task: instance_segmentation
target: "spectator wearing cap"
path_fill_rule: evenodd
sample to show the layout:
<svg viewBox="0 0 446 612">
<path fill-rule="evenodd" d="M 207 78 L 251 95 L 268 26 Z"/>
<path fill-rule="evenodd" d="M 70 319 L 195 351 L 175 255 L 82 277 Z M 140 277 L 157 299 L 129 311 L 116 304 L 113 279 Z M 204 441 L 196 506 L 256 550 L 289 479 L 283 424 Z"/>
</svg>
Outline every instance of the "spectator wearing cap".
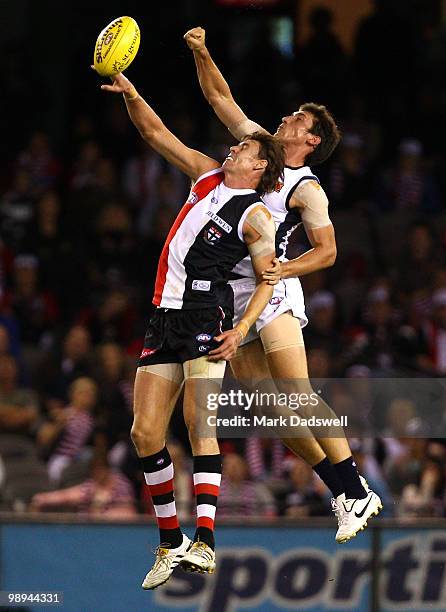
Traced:
<svg viewBox="0 0 446 612">
<path fill-rule="evenodd" d="M 420 141 L 412 138 L 404 138 L 398 146 L 398 155 L 394 166 L 382 172 L 378 182 L 377 199 L 381 209 L 403 211 L 417 213 L 432 213 L 439 210 L 440 200 L 438 186 L 433 177 L 423 166 L 422 160 L 423 148 Z"/>
</svg>

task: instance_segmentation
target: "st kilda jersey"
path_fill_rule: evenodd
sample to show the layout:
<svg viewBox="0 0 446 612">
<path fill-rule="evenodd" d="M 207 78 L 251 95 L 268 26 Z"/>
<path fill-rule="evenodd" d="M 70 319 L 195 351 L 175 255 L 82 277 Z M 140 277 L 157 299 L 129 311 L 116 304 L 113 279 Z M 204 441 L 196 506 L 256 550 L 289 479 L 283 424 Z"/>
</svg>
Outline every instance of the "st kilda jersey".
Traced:
<svg viewBox="0 0 446 612">
<path fill-rule="evenodd" d="M 312 172 L 309 166 L 305 166 L 296 168 L 285 165 L 283 180 L 278 182 L 274 191 L 270 193 L 266 193 L 262 195 L 262 199 L 273 217 L 276 227 L 276 255 L 282 261 L 287 260 L 287 249 L 289 240 L 291 235 L 301 222 L 301 215 L 299 209 L 295 208 L 289 208 L 289 202 L 296 189 L 308 181 L 316 181 L 319 185 L 319 180 Z M 252 267 L 250 259 L 246 258 L 235 266 L 233 271 L 232 278 L 255 277 Z"/>
<path fill-rule="evenodd" d="M 247 246 L 244 241 L 242 230 L 245 219 L 250 209 L 262 203 L 257 192 L 251 189 L 232 189 L 223 185 L 224 173 L 222 167 L 201 175 L 193 186 L 187 201 L 179 213 L 169 233 L 162 251 L 158 266 L 153 303 L 158 307 L 177 309 L 193 309 L 217 306 L 228 307 L 232 312 L 233 302 L 232 290 L 227 284 L 231 271 L 238 262 L 249 255 Z"/>
</svg>

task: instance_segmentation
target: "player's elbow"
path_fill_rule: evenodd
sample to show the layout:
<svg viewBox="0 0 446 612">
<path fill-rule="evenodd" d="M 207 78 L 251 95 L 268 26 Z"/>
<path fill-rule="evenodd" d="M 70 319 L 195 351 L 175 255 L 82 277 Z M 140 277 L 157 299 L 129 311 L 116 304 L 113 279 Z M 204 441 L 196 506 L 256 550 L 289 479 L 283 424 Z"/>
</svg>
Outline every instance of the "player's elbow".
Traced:
<svg viewBox="0 0 446 612">
<path fill-rule="evenodd" d="M 324 247 L 323 259 L 324 263 L 324 267 L 328 268 L 333 266 L 336 260 L 337 256 L 337 248 L 335 244 L 325 248 Z"/>
</svg>

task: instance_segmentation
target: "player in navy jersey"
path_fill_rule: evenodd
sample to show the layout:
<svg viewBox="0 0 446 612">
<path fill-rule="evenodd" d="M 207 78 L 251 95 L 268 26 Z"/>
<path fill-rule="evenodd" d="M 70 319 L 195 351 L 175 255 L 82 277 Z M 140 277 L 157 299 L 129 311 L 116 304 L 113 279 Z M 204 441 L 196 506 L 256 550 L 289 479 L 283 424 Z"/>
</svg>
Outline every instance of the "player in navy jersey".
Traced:
<svg viewBox="0 0 446 612">
<path fill-rule="evenodd" d="M 312 103 L 301 104 L 297 111 L 283 118 L 274 135 L 285 147 L 285 162 L 284 179 L 279 182 L 275 191 L 264 195 L 263 199 L 274 218 L 277 230 L 276 241 L 277 253 L 282 262 L 280 270 L 269 269 L 263 278 L 281 280 L 274 288 L 274 295 L 230 365 L 237 378 L 254 385 L 271 378 L 281 390 L 311 393 L 308 375 L 306 355 L 301 328 L 307 324 L 302 289 L 298 277 L 333 265 L 336 257 L 336 244 L 334 230 L 328 214 L 328 200 L 310 166 L 320 164 L 330 156 L 340 139 L 340 133 L 333 118 L 324 106 Z M 332 507 L 338 519 L 337 542 L 346 542 L 367 525 L 367 520 L 381 509 L 381 501 L 358 473 L 347 441 L 341 429 L 332 432 L 319 430 L 304 437 L 289 438 L 287 431 L 280 434 L 284 442 L 294 453 L 299 454 L 309 463 L 333 493 Z M 203 93 L 219 118 L 237 139 L 264 129 L 249 119 L 235 101 L 227 83 L 212 59 L 205 45 L 205 31 L 201 28 L 193 28 L 183 36 L 193 52 L 199 80 Z M 235 297 L 235 322 L 247 302 L 254 287 L 249 261 L 244 260 L 234 268 L 235 279 L 232 283 Z M 290 235 L 301 222 L 313 248 L 295 259 L 287 261 L 287 246 Z M 335 416 L 323 400 L 319 399 L 318 407 L 313 409 L 318 416 Z M 282 382 L 293 380 L 293 386 Z"/>
<path fill-rule="evenodd" d="M 206 394 L 218 392 L 227 360 L 235 355 L 237 348 L 272 296 L 272 281 L 262 281 L 261 274 L 274 263 L 275 255 L 275 227 L 272 216 L 260 199 L 259 192 L 272 191 L 283 173 L 285 149 L 276 139 L 263 133 L 252 134 L 231 149 L 223 165 L 201 153 L 187 147 L 171 133 L 126 77 L 121 74 L 114 76 L 112 85 L 101 85 L 104 90 L 123 94 L 130 118 L 146 142 L 194 181 L 191 190 L 168 235 L 159 261 L 153 303 L 158 307 L 149 324 L 136 374 L 132 436 L 154 504 L 160 534 L 155 563 L 142 582 L 143 589 L 153 589 L 167 581 L 180 561 L 185 569 L 212 573 L 215 567 L 214 522 L 221 475 L 221 459 L 214 429 L 207 426 Z M 176 513 L 173 486 L 173 466 L 166 445 L 166 434 L 171 414 L 184 383 L 184 416 L 194 457 L 194 482 L 197 505 L 197 526 L 193 542 L 181 531 Z M 248 255 L 257 278 L 253 296 L 236 326 L 232 328 L 233 294 L 228 282 L 231 269 Z"/>
</svg>

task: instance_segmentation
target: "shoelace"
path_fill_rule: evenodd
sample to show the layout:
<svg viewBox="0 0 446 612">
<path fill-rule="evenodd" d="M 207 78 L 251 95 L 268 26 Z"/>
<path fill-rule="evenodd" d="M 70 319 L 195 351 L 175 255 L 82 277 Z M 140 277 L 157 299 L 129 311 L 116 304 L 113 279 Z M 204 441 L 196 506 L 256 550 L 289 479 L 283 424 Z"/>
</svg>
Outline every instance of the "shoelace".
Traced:
<svg viewBox="0 0 446 612">
<path fill-rule="evenodd" d="M 155 564 L 149 573 L 156 573 L 159 569 L 163 569 L 167 571 L 170 570 L 170 563 L 168 555 L 169 549 L 159 546 L 154 551 L 156 557 Z"/>
<path fill-rule="evenodd" d="M 193 551 L 194 554 L 203 558 L 208 561 L 212 561 L 212 552 L 210 552 L 210 548 L 204 543 L 199 542 L 195 542 L 191 549 L 191 553 Z"/>
</svg>

